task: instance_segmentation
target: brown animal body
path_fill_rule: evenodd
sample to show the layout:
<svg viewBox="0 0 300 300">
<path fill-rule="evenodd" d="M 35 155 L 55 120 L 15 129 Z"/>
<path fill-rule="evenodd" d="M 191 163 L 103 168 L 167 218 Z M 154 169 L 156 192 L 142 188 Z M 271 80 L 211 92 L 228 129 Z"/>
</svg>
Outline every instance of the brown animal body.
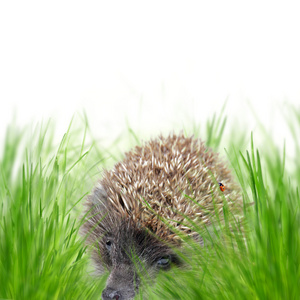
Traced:
<svg viewBox="0 0 300 300">
<path fill-rule="evenodd" d="M 87 241 L 93 248 L 92 256 L 97 270 L 101 273 L 107 270 L 110 272 L 105 289 L 102 294 L 102 299 L 116 299 L 120 300 L 133 299 L 140 286 L 140 272 L 146 272 L 148 276 L 153 277 L 161 269 L 168 269 L 171 264 L 177 265 L 181 262 L 173 251 L 171 246 L 180 246 L 181 242 L 178 232 L 197 237 L 195 233 L 187 224 L 185 217 L 199 224 L 209 224 L 217 208 L 221 215 L 225 200 L 230 208 L 237 205 L 240 201 L 236 186 L 229 170 L 214 152 L 206 147 L 199 139 L 187 138 L 182 135 L 171 135 L 167 138 L 161 137 L 145 143 L 142 147 L 138 146 L 126 154 L 123 160 L 115 165 L 112 170 L 104 171 L 103 177 L 96 186 L 92 194 L 87 197 L 86 203 L 88 212 L 82 228 L 87 237 Z M 222 193 L 217 181 L 221 181 L 226 188 Z"/>
</svg>

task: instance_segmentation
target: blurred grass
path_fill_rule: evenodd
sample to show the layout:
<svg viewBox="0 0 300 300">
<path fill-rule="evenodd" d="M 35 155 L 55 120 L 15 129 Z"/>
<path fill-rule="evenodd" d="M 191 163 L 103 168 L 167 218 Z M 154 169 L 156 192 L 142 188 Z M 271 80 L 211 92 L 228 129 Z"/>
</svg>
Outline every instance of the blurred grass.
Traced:
<svg viewBox="0 0 300 300">
<path fill-rule="evenodd" d="M 50 123 L 38 125 L 34 128 L 19 128 L 14 122 L 8 127 L 0 161 L 0 299 L 99 299 L 105 283 L 105 277 L 93 277 L 88 253 L 79 234 L 80 220 L 83 198 L 90 192 L 102 169 L 110 166 L 122 156 L 123 149 L 138 144 L 142 138 L 128 124 L 127 132 L 114 141 L 110 147 L 104 147 L 93 139 L 89 126 L 87 117 L 83 116 L 80 121 L 72 121 L 60 143 L 56 145 L 54 139 L 55 128 Z M 238 223 L 227 224 L 212 237 L 211 230 L 204 228 L 198 228 L 207 246 L 202 247 L 195 243 L 190 242 L 185 251 L 184 260 L 188 262 L 189 267 L 160 274 L 156 285 L 146 287 L 144 292 L 152 299 L 299 299 L 300 273 L 300 216 L 299 212 L 300 200 L 299 192 L 300 172 L 300 165 L 297 157 L 291 158 L 288 164 L 284 146 L 280 150 L 265 131 L 267 145 L 255 145 L 255 136 L 245 132 L 238 133 L 235 128 L 229 129 L 226 140 L 226 116 L 222 113 L 214 115 L 206 124 L 188 124 L 194 134 L 206 141 L 208 146 L 220 151 L 221 145 L 226 145 L 226 152 L 237 180 L 240 184 L 245 202 L 244 215 L 244 234 L 240 234 Z M 300 111 L 291 106 L 287 121 L 295 140 L 295 149 L 299 150 Z M 143 291 L 137 298 L 143 299 Z M 251 141 L 245 148 L 247 138 Z M 246 206 L 251 202 L 255 203 L 251 206 Z M 286 169 L 291 164 L 293 169 Z"/>
</svg>

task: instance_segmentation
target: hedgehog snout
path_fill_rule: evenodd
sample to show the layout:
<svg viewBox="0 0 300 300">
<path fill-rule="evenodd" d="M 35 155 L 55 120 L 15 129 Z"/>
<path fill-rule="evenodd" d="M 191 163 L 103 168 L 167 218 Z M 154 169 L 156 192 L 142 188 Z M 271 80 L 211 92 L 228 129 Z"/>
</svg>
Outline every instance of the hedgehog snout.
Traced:
<svg viewBox="0 0 300 300">
<path fill-rule="evenodd" d="M 112 299 L 121 300 L 122 299 L 120 293 L 121 292 L 116 291 L 112 290 L 114 289 L 108 288 L 104 290 L 102 294 L 102 299 L 104 300 L 108 299 Z"/>
<path fill-rule="evenodd" d="M 132 266 L 126 264 L 122 264 L 114 267 L 109 276 L 106 287 L 102 293 L 102 299 L 105 300 L 115 299 L 118 300 L 126 300 L 133 299 L 139 287 L 139 279 L 136 274 Z"/>
</svg>

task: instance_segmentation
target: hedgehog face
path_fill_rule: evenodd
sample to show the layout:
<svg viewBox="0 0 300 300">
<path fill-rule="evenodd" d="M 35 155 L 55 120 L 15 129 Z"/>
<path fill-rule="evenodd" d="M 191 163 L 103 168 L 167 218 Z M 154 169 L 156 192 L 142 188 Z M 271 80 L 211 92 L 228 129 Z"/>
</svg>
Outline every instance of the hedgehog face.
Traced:
<svg viewBox="0 0 300 300">
<path fill-rule="evenodd" d="M 154 237 L 146 231 L 134 227 L 130 220 L 124 220 L 116 226 L 114 231 L 107 234 L 99 243 L 99 250 L 98 255 L 100 259 L 106 257 L 101 261 L 105 262 L 105 266 L 110 272 L 106 287 L 102 294 L 102 299 L 131 299 L 138 292 L 141 281 L 141 279 L 151 281 L 155 278 L 156 273 L 162 270 L 168 270 L 172 264 L 179 264 L 178 258 L 167 245 L 160 242 Z"/>
<path fill-rule="evenodd" d="M 102 299 L 132 299 L 138 291 L 141 283 L 141 279 L 148 281 L 154 280 L 156 274 L 161 270 L 166 270 L 170 269 L 171 265 L 180 265 L 180 260 L 166 243 L 161 241 L 145 228 L 138 225 L 135 221 L 130 218 L 111 213 L 113 209 L 109 204 L 106 193 L 102 187 L 98 186 L 88 198 L 89 215 L 84 226 L 84 233 L 87 234 L 89 243 L 94 243 L 92 255 L 97 270 L 100 274 L 108 270 L 110 274 L 107 281 L 106 287 L 102 294 Z"/>
</svg>

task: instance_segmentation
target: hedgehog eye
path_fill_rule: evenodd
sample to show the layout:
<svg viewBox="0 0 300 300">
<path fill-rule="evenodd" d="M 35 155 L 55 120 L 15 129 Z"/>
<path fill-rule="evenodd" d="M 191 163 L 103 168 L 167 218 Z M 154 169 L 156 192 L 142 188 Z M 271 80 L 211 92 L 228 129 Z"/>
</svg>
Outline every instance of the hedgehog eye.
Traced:
<svg viewBox="0 0 300 300">
<path fill-rule="evenodd" d="M 111 250 L 112 242 L 111 240 L 107 240 L 105 244 L 106 244 L 106 247 L 109 252 Z"/>
<path fill-rule="evenodd" d="M 171 262 L 171 258 L 170 255 L 166 255 L 164 256 L 163 256 L 159 259 L 157 261 L 157 265 L 162 268 L 165 268 L 169 266 Z"/>
</svg>

